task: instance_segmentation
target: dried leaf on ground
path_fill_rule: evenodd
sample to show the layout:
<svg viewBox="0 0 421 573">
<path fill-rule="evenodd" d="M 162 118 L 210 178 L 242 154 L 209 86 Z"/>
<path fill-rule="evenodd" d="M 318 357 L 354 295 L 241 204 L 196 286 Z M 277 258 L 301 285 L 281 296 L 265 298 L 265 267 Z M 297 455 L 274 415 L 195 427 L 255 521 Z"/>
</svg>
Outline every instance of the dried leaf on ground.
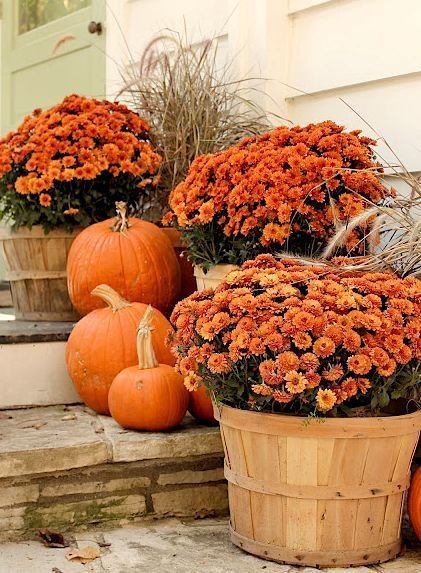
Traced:
<svg viewBox="0 0 421 573">
<path fill-rule="evenodd" d="M 53 532 L 48 530 L 40 530 L 39 535 L 46 546 L 53 548 L 62 548 L 69 547 L 69 545 L 61 533 L 57 532 Z"/>
<path fill-rule="evenodd" d="M 87 546 L 80 549 L 73 550 L 66 555 L 67 560 L 77 560 L 83 564 L 96 559 L 100 557 L 100 551 L 98 547 L 91 546 Z"/>
<path fill-rule="evenodd" d="M 76 420 L 77 418 L 76 414 L 72 413 L 73 414 L 68 414 L 63 416 L 61 419 L 63 421 L 65 421 Z"/>
</svg>

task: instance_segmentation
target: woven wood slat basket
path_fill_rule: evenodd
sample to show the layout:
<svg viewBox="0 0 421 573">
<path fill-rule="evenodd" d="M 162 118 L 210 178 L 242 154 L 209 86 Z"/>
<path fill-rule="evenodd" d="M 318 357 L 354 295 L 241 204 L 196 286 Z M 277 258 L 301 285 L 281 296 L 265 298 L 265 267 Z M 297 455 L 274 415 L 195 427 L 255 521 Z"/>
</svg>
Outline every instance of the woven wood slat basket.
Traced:
<svg viewBox="0 0 421 573">
<path fill-rule="evenodd" d="M 235 265 L 228 264 L 222 265 L 216 265 L 213 267 L 206 273 L 199 267 L 197 266 L 194 267 L 194 276 L 196 277 L 197 289 L 199 291 L 211 288 L 216 288 L 224 279 L 228 273 L 239 268 L 239 267 Z"/>
<path fill-rule="evenodd" d="M 41 227 L 34 227 L 30 230 L 25 228 L 14 231 L 10 228 L 1 228 L 0 233 L 0 242 L 5 263 L 7 278 L 10 284 L 16 319 L 36 321 L 70 321 L 78 319 L 70 301 L 67 288 L 66 269 L 67 256 L 73 241 L 79 231 L 69 232 L 58 230 L 52 231 L 46 235 Z"/>
<path fill-rule="evenodd" d="M 229 484 L 229 494 L 232 542 L 241 548 L 260 557 L 283 563 L 308 566 L 331 567 L 365 565 L 387 561 L 397 556 L 401 549 L 401 523 L 404 495 L 409 483 L 410 466 L 420 433 L 421 423 L 421 412 L 400 416 L 373 418 L 329 419 L 304 425 L 303 418 L 237 410 L 223 406 L 215 406 L 215 416 L 220 422 L 220 429 L 225 451 L 225 474 Z"/>
</svg>

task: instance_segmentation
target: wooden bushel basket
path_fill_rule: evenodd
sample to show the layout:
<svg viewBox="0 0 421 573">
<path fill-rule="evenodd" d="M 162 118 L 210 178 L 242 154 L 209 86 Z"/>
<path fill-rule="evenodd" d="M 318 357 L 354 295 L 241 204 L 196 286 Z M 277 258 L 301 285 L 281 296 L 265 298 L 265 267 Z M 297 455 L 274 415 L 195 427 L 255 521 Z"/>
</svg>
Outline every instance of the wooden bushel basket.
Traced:
<svg viewBox="0 0 421 573">
<path fill-rule="evenodd" d="M 196 266 L 194 268 L 194 276 L 196 277 L 197 289 L 199 291 L 211 288 L 215 288 L 224 280 L 228 273 L 239 268 L 238 266 L 230 264 L 222 264 L 213 266 L 206 274 L 200 267 Z"/>
<path fill-rule="evenodd" d="M 68 293 L 66 275 L 66 263 L 71 244 L 79 231 L 67 232 L 60 230 L 55 230 L 46 235 L 41 227 L 35 226 L 30 230 L 22 228 L 15 231 L 10 228 L 1 228 L 0 233 L 0 241 L 5 263 L 7 278 L 10 284 L 16 319 L 36 321 L 71 321 L 77 319 L 77 315 L 71 304 Z"/>
<path fill-rule="evenodd" d="M 220 429 L 225 452 L 225 475 L 228 479 L 232 542 L 244 550 L 269 560 L 297 565 L 328 567 L 367 565 L 394 559 L 401 550 L 401 522 L 404 497 L 409 484 L 411 462 L 419 437 L 421 425 L 421 411 L 403 416 L 314 420 L 309 423 L 299 417 L 244 411 L 218 405 L 214 407 L 216 417 L 220 422 Z"/>
</svg>

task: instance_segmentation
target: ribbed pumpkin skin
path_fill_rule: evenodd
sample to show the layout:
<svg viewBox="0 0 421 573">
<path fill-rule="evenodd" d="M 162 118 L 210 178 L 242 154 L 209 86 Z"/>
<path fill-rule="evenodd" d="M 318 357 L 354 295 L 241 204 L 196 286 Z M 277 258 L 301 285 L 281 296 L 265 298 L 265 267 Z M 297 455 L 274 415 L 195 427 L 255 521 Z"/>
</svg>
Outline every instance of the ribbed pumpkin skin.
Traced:
<svg viewBox="0 0 421 573">
<path fill-rule="evenodd" d="M 419 540 L 421 540 L 421 467 L 419 467 L 414 474 L 412 478 L 408 496 L 408 511 L 409 517 L 415 532 Z"/>
<path fill-rule="evenodd" d="M 181 278 L 179 265 L 170 240 L 155 224 L 135 218 L 129 218 L 129 229 L 122 232 L 112 230 L 116 219 L 109 219 L 95 224 L 83 230 L 73 243 L 69 253 L 67 264 L 68 290 L 72 303 L 79 313 L 83 316 L 95 309 L 103 307 L 105 303 L 91 295 L 91 291 L 99 284 L 106 283 L 127 300 L 149 304 L 165 313 L 171 311 L 180 292 Z"/>
<path fill-rule="evenodd" d="M 199 421 L 207 423 L 215 422 L 213 411 L 213 407 L 211 399 L 204 386 L 200 386 L 197 390 L 189 393 L 189 405 L 188 409 L 192 416 Z"/>
<path fill-rule="evenodd" d="M 174 369 L 160 363 L 158 367 L 140 370 L 138 366 L 127 368 L 118 374 L 112 383 L 109 394 L 109 407 L 112 417 L 123 427 L 129 429 L 151 431 L 162 431 L 170 429 L 178 425 L 186 414 L 188 403 L 188 392 L 184 386 L 183 379 Z"/>
<path fill-rule="evenodd" d="M 108 392 L 114 377 L 122 370 L 137 363 L 136 334 L 139 323 L 147 308 L 147 304 L 139 303 L 132 303 L 131 305 L 114 312 L 110 308 L 98 309 L 87 315 L 78 322 L 71 333 L 66 348 L 66 361 L 69 374 L 81 398 L 87 405 L 100 414 L 109 414 L 108 401 Z M 160 312 L 155 311 L 152 321 L 154 327 L 152 338 L 158 360 L 173 366 L 176 361 L 164 341 L 166 334 L 172 327 L 165 317 Z"/>
</svg>

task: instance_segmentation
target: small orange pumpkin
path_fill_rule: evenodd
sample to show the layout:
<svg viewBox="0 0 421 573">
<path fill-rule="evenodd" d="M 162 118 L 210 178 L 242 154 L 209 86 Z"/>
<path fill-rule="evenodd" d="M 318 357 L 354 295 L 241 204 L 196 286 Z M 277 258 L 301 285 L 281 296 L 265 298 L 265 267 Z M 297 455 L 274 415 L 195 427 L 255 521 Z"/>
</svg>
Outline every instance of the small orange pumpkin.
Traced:
<svg viewBox="0 0 421 573">
<path fill-rule="evenodd" d="M 171 242 L 163 231 L 152 223 L 136 218 L 126 218 L 126 204 L 117 202 L 117 217 L 97 223 L 86 228 L 77 236 L 70 249 L 67 262 L 68 289 L 72 304 L 82 316 L 93 310 L 104 306 L 102 301 L 92 296 L 91 292 L 99 284 L 106 283 L 127 300 L 150 304 L 164 313 L 170 313 L 180 293 L 181 277 L 179 264 Z"/>
<path fill-rule="evenodd" d="M 189 392 L 189 405 L 188 409 L 192 416 L 199 421 L 207 423 L 215 422 L 213 410 L 213 406 L 212 401 L 204 386 L 200 386 L 197 390 Z"/>
<path fill-rule="evenodd" d="M 135 341 L 137 327 L 148 306 L 142 303 L 129 303 L 107 285 L 99 285 L 91 293 L 109 306 L 107 308 L 95 310 L 80 320 L 75 326 L 68 340 L 66 350 L 66 361 L 69 374 L 81 398 L 87 405 L 100 414 L 109 414 L 108 403 L 108 391 L 115 376 L 123 369 L 137 363 L 136 339 Z M 169 322 L 159 311 L 155 311 L 153 318 L 153 340 L 158 358 L 163 363 L 174 365 L 175 360 L 165 342 L 166 335 L 172 328 Z"/>
<path fill-rule="evenodd" d="M 421 540 L 421 466 L 415 472 L 412 478 L 408 496 L 408 511 L 409 517 L 415 532 L 419 540 Z"/>
<path fill-rule="evenodd" d="M 176 426 L 181 422 L 186 413 L 188 404 L 188 393 L 183 382 L 183 377 L 170 366 L 158 363 L 154 350 L 152 335 L 152 321 L 153 311 L 152 307 L 148 307 L 139 325 L 137 337 L 138 365 L 127 368 L 118 374 L 112 383 L 109 393 L 109 407 L 112 417 L 123 427 L 129 429 L 156 431 L 167 430 Z"/>
</svg>

